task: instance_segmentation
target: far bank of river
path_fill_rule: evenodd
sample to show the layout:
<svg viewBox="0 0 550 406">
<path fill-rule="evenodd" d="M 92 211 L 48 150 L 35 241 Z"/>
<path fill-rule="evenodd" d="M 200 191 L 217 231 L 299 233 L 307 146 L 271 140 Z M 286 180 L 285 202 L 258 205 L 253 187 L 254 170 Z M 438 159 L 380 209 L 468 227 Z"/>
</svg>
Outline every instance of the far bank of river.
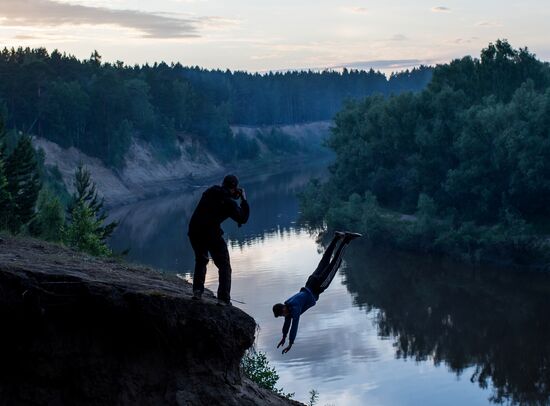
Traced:
<svg viewBox="0 0 550 406">
<path fill-rule="evenodd" d="M 108 166 L 98 158 L 90 157 L 74 147 L 64 148 L 54 142 L 41 138 L 32 139 L 34 146 L 44 151 L 46 165 L 55 168 L 55 181 L 62 181 L 68 190 L 72 190 L 75 170 L 81 162 L 90 172 L 99 192 L 105 199 L 106 207 L 115 207 L 154 197 L 168 194 L 175 191 L 181 191 L 200 184 L 215 182 L 227 172 L 236 172 L 242 174 L 273 174 L 304 163 L 325 160 L 332 156 L 330 151 L 322 146 L 322 141 L 328 136 L 331 123 L 327 121 L 272 127 L 231 127 L 235 134 L 247 134 L 257 140 L 260 147 L 260 156 L 252 160 L 236 160 L 226 163 L 215 157 L 205 146 L 197 145 L 197 141 L 190 136 L 182 135 L 178 138 L 177 147 L 181 154 L 173 160 L 163 159 L 151 145 L 137 139 L 133 140 L 121 166 L 116 168 Z M 291 145 L 296 145 L 296 150 L 287 151 L 268 146 L 261 140 L 270 135 L 274 128 L 286 135 Z"/>
</svg>

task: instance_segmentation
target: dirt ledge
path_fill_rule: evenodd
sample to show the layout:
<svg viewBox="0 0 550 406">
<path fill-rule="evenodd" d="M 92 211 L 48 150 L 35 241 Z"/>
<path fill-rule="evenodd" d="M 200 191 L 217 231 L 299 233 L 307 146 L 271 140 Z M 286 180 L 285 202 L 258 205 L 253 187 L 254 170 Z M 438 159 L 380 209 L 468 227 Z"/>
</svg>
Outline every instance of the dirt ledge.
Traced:
<svg viewBox="0 0 550 406">
<path fill-rule="evenodd" d="M 29 239 L 19 239 L 3 236 L 0 240 L 0 314 L 3 325 L 0 340 L 0 405 L 293 405 L 301 403 L 287 400 L 261 388 L 241 375 L 239 362 L 246 349 L 253 345 L 256 323 L 251 317 L 236 307 L 226 308 L 216 306 L 211 292 L 206 292 L 202 304 L 191 300 L 192 290 L 190 284 L 168 274 L 111 260 L 100 260 L 56 245 Z"/>
</svg>

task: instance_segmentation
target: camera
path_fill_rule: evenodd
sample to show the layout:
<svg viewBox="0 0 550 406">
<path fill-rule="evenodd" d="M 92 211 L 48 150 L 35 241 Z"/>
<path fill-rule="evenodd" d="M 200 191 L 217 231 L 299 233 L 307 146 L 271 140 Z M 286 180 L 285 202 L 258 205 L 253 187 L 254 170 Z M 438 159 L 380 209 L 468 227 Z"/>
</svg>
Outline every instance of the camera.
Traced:
<svg viewBox="0 0 550 406">
<path fill-rule="evenodd" d="M 234 199 L 238 199 L 242 197 L 242 188 L 235 188 L 235 192 L 233 193 L 233 197 Z"/>
</svg>

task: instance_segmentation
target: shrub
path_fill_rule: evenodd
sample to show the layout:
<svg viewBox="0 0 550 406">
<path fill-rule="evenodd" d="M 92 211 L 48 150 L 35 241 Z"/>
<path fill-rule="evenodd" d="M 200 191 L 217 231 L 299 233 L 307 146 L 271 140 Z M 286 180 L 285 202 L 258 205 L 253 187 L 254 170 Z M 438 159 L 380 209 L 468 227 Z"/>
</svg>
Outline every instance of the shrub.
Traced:
<svg viewBox="0 0 550 406">
<path fill-rule="evenodd" d="M 289 399 L 293 397 L 295 393 L 284 393 L 284 389 L 275 387 L 279 379 L 279 376 L 274 368 L 270 367 L 266 353 L 253 350 L 249 350 L 245 355 L 241 361 L 241 367 L 244 375 L 261 387 L 269 390 Z"/>
</svg>

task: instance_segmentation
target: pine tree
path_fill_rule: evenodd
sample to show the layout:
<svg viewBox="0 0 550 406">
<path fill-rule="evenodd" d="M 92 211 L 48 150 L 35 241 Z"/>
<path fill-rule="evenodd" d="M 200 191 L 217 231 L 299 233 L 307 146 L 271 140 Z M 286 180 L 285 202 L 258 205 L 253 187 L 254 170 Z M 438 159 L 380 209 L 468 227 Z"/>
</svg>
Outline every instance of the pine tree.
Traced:
<svg viewBox="0 0 550 406">
<path fill-rule="evenodd" d="M 71 220 L 64 232 L 64 242 L 71 247 L 98 256 L 107 256 L 111 255 L 111 251 L 107 246 L 105 242 L 101 240 L 98 234 L 98 230 L 101 226 L 101 222 L 96 220 L 90 207 L 85 204 L 83 200 L 78 200 L 72 207 L 70 214 Z"/>
<path fill-rule="evenodd" d="M 83 202 L 90 210 L 94 218 L 98 221 L 100 225 L 95 232 L 101 241 L 105 241 L 113 232 L 117 226 L 119 222 L 112 222 L 104 226 L 103 225 L 109 214 L 103 209 L 104 205 L 104 199 L 99 197 L 96 185 L 91 179 L 91 175 L 88 169 L 84 167 L 81 162 L 78 167 L 75 173 L 75 177 L 73 185 L 75 189 L 68 207 L 69 221 L 71 221 L 71 214 L 76 205 L 80 202 Z"/>
<path fill-rule="evenodd" d="M 0 155 L 0 230 L 5 229 L 7 225 L 7 215 L 9 210 L 10 204 L 10 195 L 8 189 L 8 184 L 4 169 L 4 163 L 2 158 Z"/>
<path fill-rule="evenodd" d="M 80 164 L 75 173 L 74 186 L 75 190 L 68 208 L 68 219 L 63 238 L 66 244 L 72 247 L 89 253 L 93 255 L 106 256 L 112 254 L 105 241 L 112 233 L 118 224 L 116 221 L 103 226 L 108 214 L 103 210 L 104 200 L 99 198 L 96 185 L 91 179 L 90 172 Z"/>
<path fill-rule="evenodd" d="M 0 115 L 0 230 L 7 229 L 7 221 L 9 217 L 9 211 L 11 199 L 11 196 L 8 190 L 8 183 L 5 171 L 4 158 L 4 150 L 5 150 L 3 141 L 5 132 L 4 133 L 3 121 Z"/>
<path fill-rule="evenodd" d="M 37 206 L 37 212 L 36 216 L 29 226 L 30 233 L 35 236 L 43 239 L 49 241 L 57 242 L 61 241 L 65 218 L 64 217 L 64 208 L 58 197 L 46 188 L 43 188 L 39 196 Z"/>
<path fill-rule="evenodd" d="M 24 135 L 19 139 L 13 152 L 7 157 L 5 170 L 8 184 L 7 189 L 11 196 L 11 200 L 8 209 L 9 216 L 8 221 L 8 227 L 12 233 L 16 234 L 20 231 L 22 226 L 30 222 L 33 218 L 35 214 L 35 208 L 39 192 L 41 188 L 41 183 L 35 153 L 30 136 Z"/>
</svg>

